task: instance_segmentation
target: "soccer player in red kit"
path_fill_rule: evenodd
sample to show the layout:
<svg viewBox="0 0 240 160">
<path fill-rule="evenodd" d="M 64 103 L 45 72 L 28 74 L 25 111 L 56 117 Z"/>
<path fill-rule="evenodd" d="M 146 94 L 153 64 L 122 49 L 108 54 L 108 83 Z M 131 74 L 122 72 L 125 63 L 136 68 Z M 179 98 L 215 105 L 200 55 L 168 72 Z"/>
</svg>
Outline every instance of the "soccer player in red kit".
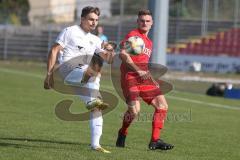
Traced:
<svg viewBox="0 0 240 160">
<path fill-rule="evenodd" d="M 164 123 L 164 119 L 166 118 L 168 106 L 166 100 L 159 87 L 151 76 L 148 69 L 149 59 L 151 55 L 152 49 L 152 41 L 148 37 L 149 30 L 150 30 L 153 23 L 151 11 L 147 10 L 140 10 L 138 14 L 137 25 L 138 23 L 138 28 L 131 31 L 127 34 L 121 45 L 120 56 L 122 63 L 120 68 L 121 72 L 121 85 L 126 102 L 128 106 L 128 110 L 125 112 L 123 120 L 122 125 L 118 132 L 118 138 L 116 142 L 116 147 L 125 147 L 125 140 L 128 132 L 128 128 L 133 120 L 137 116 L 140 111 L 140 97 L 148 104 L 153 106 L 155 110 L 153 115 L 152 126 L 152 133 L 151 140 L 149 144 L 149 149 L 153 150 L 157 149 L 166 150 L 172 149 L 174 146 L 170 144 L 164 142 L 160 137 L 160 132 L 163 127 Z M 137 55 L 132 55 L 126 52 L 124 45 L 128 38 L 133 36 L 137 36 L 143 39 L 145 46 L 142 53 Z"/>
</svg>

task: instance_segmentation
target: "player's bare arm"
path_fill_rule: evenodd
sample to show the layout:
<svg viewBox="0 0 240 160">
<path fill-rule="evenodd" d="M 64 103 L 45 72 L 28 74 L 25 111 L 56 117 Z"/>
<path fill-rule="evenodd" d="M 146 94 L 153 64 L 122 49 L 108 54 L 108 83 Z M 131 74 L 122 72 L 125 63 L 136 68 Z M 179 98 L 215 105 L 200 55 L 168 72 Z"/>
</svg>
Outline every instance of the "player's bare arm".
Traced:
<svg viewBox="0 0 240 160">
<path fill-rule="evenodd" d="M 139 76 L 143 78 L 143 79 L 147 79 L 151 77 L 150 76 L 149 72 L 141 70 L 137 65 L 135 65 L 128 53 L 127 53 L 125 49 L 121 49 L 120 54 L 119 53 L 120 58 L 124 64 L 125 63 L 128 67 L 128 68 L 135 72 L 137 72 Z"/>
<path fill-rule="evenodd" d="M 53 86 L 53 69 L 56 62 L 57 56 L 59 52 L 59 51 L 63 49 L 59 44 L 55 44 L 51 49 L 48 56 L 47 71 L 46 77 L 44 81 L 44 88 L 47 89 L 51 89 Z"/>
</svg>

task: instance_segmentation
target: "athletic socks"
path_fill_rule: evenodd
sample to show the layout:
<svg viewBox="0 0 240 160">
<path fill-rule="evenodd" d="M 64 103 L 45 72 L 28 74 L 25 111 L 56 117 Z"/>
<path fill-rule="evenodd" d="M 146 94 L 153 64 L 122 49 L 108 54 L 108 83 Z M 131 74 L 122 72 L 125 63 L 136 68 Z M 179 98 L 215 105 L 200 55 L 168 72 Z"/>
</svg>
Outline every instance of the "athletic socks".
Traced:
<svg viewBox="0 0 240 160">
<path fill-rule="evenodd" d="M 99 97 L 101 97 L 99 90 L 100 86 L 100 76 L 96 77 L 92 77 L 88 80 L 90 81 L 85 84 L 81 86 L 87 89 L 86 90 L 85 92 L 84 90 L 84 94 L 86 95 L 79 95 L 80 99 L 87 104 L 87 103 L 96 99 Z"/>
<path fill-rule="evenodd" d="M 126 112 L 125 113 L 123 118 L 122 127 L 120 130 L 120 133 L 123 135 L 127 135 L 128 131 L 128 128 L 134 119 L 135 118 L 133 114 L 132 114 L 128 111 Z"/>
<path fill-rule="evenodd" d="M 152 135 L 151 140 L 155 142 L 156 141 L 159 139 L 160 139 L 160 131 L 163 127 L 164 125 L 164 121 L 166 117 L 167 113 L 167 110 L 163 109 L 155 109 L 154 116 L 153 114 L 152 129 Z"/>
<path fill-rule="evenodd" d="M 91 146 L 94 150 L 95 149 L 101 146 L 100 143 L 100 139 L 102 134 L 103 120 L 101 111 L 94 111 L 90 113 L 90 121 L 91 137 Z"/>
</svg>

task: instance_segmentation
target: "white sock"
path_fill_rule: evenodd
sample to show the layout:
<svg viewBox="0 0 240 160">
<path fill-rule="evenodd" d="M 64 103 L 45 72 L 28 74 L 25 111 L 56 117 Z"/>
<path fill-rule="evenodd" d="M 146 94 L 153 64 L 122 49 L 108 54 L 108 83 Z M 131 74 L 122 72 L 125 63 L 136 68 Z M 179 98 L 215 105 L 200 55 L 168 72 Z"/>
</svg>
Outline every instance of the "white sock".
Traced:
<svg viewBox="0 0 240 160">
<path fill-rule="evenodd" d="M 86 104 L 91 101 L 96 99 L 97 97 L 96 98 L 97 94 L 97 91 L 99 91 L 100 85 L 100 77 L 92 77 L 88 80 L 90 81 L 86 83 L 83 87 L 89 88 L 90 89 L 94 89 L 90 91 L 92 91 L 92 93 L 89 93 L 89 96 L 85 96 L 79 95 L 82 101 L 83 100 L 85 103 Z"/>
<path fill-rule="evenodd" d="M 90 117 L 90 121 L 91 137 L 91 147 L 95 149 L 95 148 L 100 147 L 100 139 L 102 134 L 103 120 L 101 111 L 98 110 L 96 111 L 91 112 Z"/>
</svg>

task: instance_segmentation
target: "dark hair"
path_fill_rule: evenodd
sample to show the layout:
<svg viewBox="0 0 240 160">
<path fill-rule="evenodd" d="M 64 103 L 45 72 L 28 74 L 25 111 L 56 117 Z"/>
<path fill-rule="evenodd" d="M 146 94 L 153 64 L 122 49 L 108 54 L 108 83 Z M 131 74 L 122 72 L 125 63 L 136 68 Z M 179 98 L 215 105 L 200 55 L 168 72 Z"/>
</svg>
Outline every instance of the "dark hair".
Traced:
<svg viewBox="0 0 240 160">
<path fill-rule="evenodd" d="M 150 10 L 146 9 L 141 9 L 140 11 L 139 9 L 138 16 L 138 17 L 144 15 L 148 15 L 152 16 L 152 14 Z"/>
<path fill-rule="evenodd" d="M 96 15 L 100 16 L 100 11 L 98 7 L 86 6 L 88 7 L 84 7 L 82 10 L 81 17 L 85 17 L 89 14 L 91 13 L 95 13 Z"/>
<path fill-rule="evenodd" d="M 112 41 L 108 41 L 107 43 L 109 43 L 107 44 L 112 46 L 114 50 L 116 49 L 117 45 L 116 43 Z"/>
</svg>

